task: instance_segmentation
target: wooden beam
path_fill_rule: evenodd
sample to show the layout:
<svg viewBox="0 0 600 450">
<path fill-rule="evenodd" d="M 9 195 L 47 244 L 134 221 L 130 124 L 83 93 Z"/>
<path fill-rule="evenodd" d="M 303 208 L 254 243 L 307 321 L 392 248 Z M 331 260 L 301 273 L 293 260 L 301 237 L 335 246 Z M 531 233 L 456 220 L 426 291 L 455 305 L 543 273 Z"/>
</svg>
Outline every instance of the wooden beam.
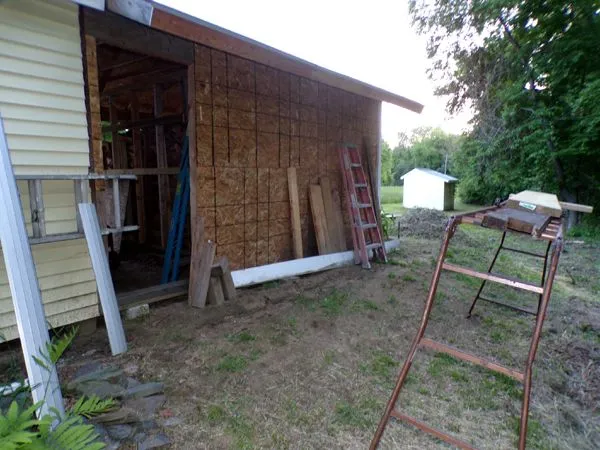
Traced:
<svg viewBox="0 0 600 450">
<path fill-rule="evenodd" d="M 144 179 L 140 177 L 135 184 L 136 202 L 137 222 L 139 227 L 138 234 L 139 243 L 146 243 L 145 211 L 145 199 L 144 195 L 145 185 Z M 144 149 L 142 143 L 142 138 L 140 128 L 132 128 L 132 140 L 134 156 L 134 168 L 142 168 L 144 165 Z M 130 96 L 131 104 L 131 118 L 132 122 L 139 120 L 139 104 L 137 96 L 133 91 Z"/>
<path fill-rule="evenodd" d="M 182 114 L 175 114 L 154 118 L 123 120 L 118 120 L 107 125 L 102 126 L 102 131 L 109 131 L 114 132 L 129 129 L 149 127 L 157 125 L 164 125 L 180 123 L 184 123 L 184 118 Z"/>
<path fill-rule="evenodd" d="M 332 86 L 366 97 L 394 104 L 418 113 L 422 111 L 423 105 L 415 101 L 332 71 L 293 56 L 271 47 L 182 13 L 175 14 L 167 10 L 161 5 L 155 3 L 151 24 L 152 28 L 238 56 L 252 60 L 265 65 Z"/>
<path fill-rule="evenodd" d="M 309 191 L 310 203 L 317 243 L 319 254 L 324 255 L 332 252 L 329 237 L 328 225 L 326 218 L 321 187 L 318 185 L 309 185 Z"/>
<path fill-rule="evenodd" d="M 119 294 L 117 296 L 120 311 L 143 304 L 148 304 L 160 301 L 183 297 L 187 296 L 188 292 L 188 279 L 164 284 L 153 286 Z"/>
<path fill-rule="evenodd" d="M 345 241 L 343 223 L 339 221 L 342 218 L 340 210 L 339 216 L 336 212 L 336 208 L 333 197 L 329 178 L 324 176 L 320 178 L 320 182 L 327 225 L 329 236 L 329 240 L 333 251 L 341 251 L 345 250 Z"/>
<path fill-rule="evenodd" d="M 167 167 L 163 168 L 144 168 L 122 169 L 110 169 L 105 171 L 104 174 L 109 175 L 129 175 L 142 176 L 165 175 L 177 175 L 179 172 L 179 168 L 171 167 Z"/>
<path fill-rule="evenodd" d="M 169 185 L 167 176 L 162 174 L 158 176 L 160 228 L 161 242 L 162 248 L 166 248 L 169 230 Z M 155 127 L 155 143 L 157 159 L 157 168 L 162 169 L 167 167 L 166 145 L 163 125 L 157 124 Z M 161 85 L 156 84 L 153 91 L 154 97 L 154 114 L 156 118 L 160 117 L 163 111 L 163 90 Z"/>
<path fill-rule="evenodd" d="M 189 162 L 189 171 L 190 209 L 190 223 L 196 223 L 197 219 L 197 177 L 196 126 L 196 102 L 195 79 L 195 65 L 193 63 L 188 66 L 187 75 L 187 127 Z M 191 245 L 193 249 L 193 241 Z"/>
<path fill-rule="evenodd" d="M 27 232 L 17 185 L 12 166 L 2 118 L 0 117 L 0 241 L 10 289 L 18 331 L 34 404 L 40 402 L 39 417 L 52 413 L 55 408 L 60 416 L 64 416 L 64 404 L 55 366 L 52 362 L 46 361 L 43 354 L 50 342 L 40 289 Z M 41 358 L 46 363 L 45 367 L 37 363 L 33 358 Z"/>
<path fill-rule="evenodd" d="M 103 314 L 105 320 L 112 354 L 116 355 L 127 351 L 127 344 L 118 306 L 116 295 L 110 272 L 107 255 L 102 240 L 98 219 L 94 205 L 90 203 L 80 203 L 79 210 L 94 272 Z"/>
<path fill-rule="evenodd" d="M 113 13 L 96 11 L 84 7 L 83 14 L 84 26 L 87 33 L 108 44 L 144 55 L 163 59 L 187 65 L 193 61 L 194 55 L 193 43 L 170 34 L 162 33 Z"/>
<path fill-rule="evenodd" d="M 236 296 L 236 291 L 228 261 L 227 257 L 221 257 L 218 262 L 218 266 L 220 267 L 221 271 L 220 277 L 222 284 L 224 294 L 226 300 L 233 300 Z"/>
<path fill-rule="evenodd" d="M 290 206 L 290 211 L 292 231 L 293 245 L 294 258 L 298 259 L 303 257 L 302 235 L 300 215 L 300 208 L 299 204 L 297 180 L 296 167 L 291 167 L 287 169 L 288 179 L 288 186 Z"/>
<path fill-rule="evenodd" d="M 592 213 L 593 211 L 593 207 L 588 205 L 574 203 L 564 202 L 561 201 L 559 202 L 563 210 L 567 210 L 572 211 L 586 213 Z"/>
<path fill-rule="evenodd" d="M 214 305 L 223 305 L 225 301 L 225 298 L 221 281 L 220 277 L 213 277 L 211 276 L 209 280 L 209 286 L 207 294 L 207 299 L 206 303 Z"/>
<path fill-rule="evenodd" d="M 114 96 L 127 94 L 132 91 L 143 91 L 151 89 L 156 83 L 169 84 L 178 82 L 185 77 L 185 70 L 169 68 L 167 69 L 161 69 L 147 72 L 139 76 L 124 78 L 111 82 L 109 86 L 104 86 L 101 92 L 101 97 L 105 98 L 110 96 Z"/>
</svg>

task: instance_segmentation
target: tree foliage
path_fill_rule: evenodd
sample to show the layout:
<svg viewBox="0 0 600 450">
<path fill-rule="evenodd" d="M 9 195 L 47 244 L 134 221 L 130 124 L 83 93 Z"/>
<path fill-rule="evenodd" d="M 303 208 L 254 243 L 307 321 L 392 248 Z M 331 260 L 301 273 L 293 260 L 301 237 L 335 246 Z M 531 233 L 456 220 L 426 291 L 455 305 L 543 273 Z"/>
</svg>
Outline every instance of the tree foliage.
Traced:
<svg viewBox="0 0 600 450">
<path fill-rule="evenodd" d="M 600 205 L 600 52 L 596 49 L 600 32 L 600 0 L 520 0 L 410 0 L 410 11 L 418 31 L 428 36 L 428 56 L 432 63 L 429 75 L 438 83 L 437 94 L 449 96 L 448 109 L 451 114 L 467 107 L 473 110 L 472 130 L 465 139 L 454 161 L 457 175 L 461 178 L 460 195 L 465 201 L 488 202 L 520 190 L 531 189 L 557 193 L 562 199 Z"/>
<path fill-rule="evenodd" d="M 402 185 L 401 177 L 415 167 L 428 168 L 452 175 L 454 166 L 453 159 L 455 154 L 459 148 L 461 140 L 460 136 L 448 134 L 438 128 L 421 127 L 414 130 L 410 135 L 403 133 L 399 136 L 399 144 L 392 150 L 386 142 L 382 141 L 382 185 Z"/>
</svg>

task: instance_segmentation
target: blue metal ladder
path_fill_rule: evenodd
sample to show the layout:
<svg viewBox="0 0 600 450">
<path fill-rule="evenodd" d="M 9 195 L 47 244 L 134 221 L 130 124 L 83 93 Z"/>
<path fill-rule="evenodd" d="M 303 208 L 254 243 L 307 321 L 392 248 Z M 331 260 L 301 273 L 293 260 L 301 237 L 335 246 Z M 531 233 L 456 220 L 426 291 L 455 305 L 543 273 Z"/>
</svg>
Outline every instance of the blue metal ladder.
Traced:
<svg viewBox="0 0 600 450">
<path fill-rule="evenodd" d="M 181 251 L 188 212 L 190 199 L 189 154 L 189 146 L 188 135 L 185 136 L 181 155 L 181 159 L 176 192 L 171 218 L 168 238 L 161 280 L 161 284 L 163 284 L 177 280 L 179 274 Z"/>
</svg>

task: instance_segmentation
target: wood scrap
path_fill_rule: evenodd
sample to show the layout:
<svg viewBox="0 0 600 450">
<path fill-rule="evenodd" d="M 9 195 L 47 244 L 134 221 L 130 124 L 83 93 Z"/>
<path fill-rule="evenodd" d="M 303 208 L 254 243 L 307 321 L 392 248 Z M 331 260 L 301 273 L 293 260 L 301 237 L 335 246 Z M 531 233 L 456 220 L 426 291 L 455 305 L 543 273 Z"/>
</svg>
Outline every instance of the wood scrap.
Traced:
<svg viewBox="0 0 600 450">
<path fill-rule="evenodd" d="M 573 203 L 559 201 L 561 202 L 559 202 L 563 210 L 567 210 L 572 211 L 586 213 L 592 213 L 593 211 L 593 207 L 588 205 Z"/>
<path fill-rule="evenodd" d="M 343 225 L 343 221 L 340 221 L 341 217 L 341 209 L 339 212 L 339 216 L 337 213 L 330 182 L 329 177 L 321 177 L 320 181 L 327 224 L 329 235 L 329 240 L 332 246 L 331 251 L 341 251 L 345 250 L 345 242 Z"/>
<path fill-rule="evenodd" d="M 511 194 L 505 205 L 510 208 L 532 212 L 544 215 L 549 215 L 553 217 L 561 217 L 562 213 L 562 208 L 556 195 L 552 194 L 534 191 L 523 191 L 517 194 Z"/>
<path fill-rule="evenodd" d="M 201 308 L 205 306 L 211 273 L 215 252 L 215 245 L 211 240 L 204 242 L 204 225 L 203 220 L 200 216 L 196 221 L 192 243 L 192 254 L 190 266 L 190 281 L 188 302 L 192 306 Z"/>
<path fill-rule="evenodd" d="M 221 305 L 225 303 L 225 298 L 221 281 L 220 277 L 211 276 L 209 280 L 209 285 L 207 295 L 207 304 L 214 305 Z"/>
<path fill-rule="evenodd" d="M 538 236 L 545 230 L 552 218 L 550 215 L 546 215 L 510 208 L 500 208 L 500 209 L 489 212 L 484 215 L 482 222 L 482 226 L 504 230 L 510 230 L 522 232 Z"/>
<path fill-rule="evenodd" d="M 319 185 L 309 185 L 309 194 L 311 209 L 315 231 L 318 250 L 320 255 L 331 253 L 331 247 L 329 239 L 329 234 L 323 201 L 322 190 Z"/>
<path fill-rule="evenodd" d="M 219 278 L 222 285 L 222 291 L 223 291 L 225 300 L 233 300 L 236 296 L 236 291 L 228 261 L 226 257 L 222 256 L 215 265 L 213 265 L 211 272 L 211 276 Z"/>
<path fill-rule="evenodd" d="M 298 259 L 303 258 L 302 233 L 301 229 L 300 210 L 298 194 L 296 167 L 291 167 L 287 169 L 289 198 L 290 204 L 290 212 L 292 231 L 294 258 Z"/>
</svg>

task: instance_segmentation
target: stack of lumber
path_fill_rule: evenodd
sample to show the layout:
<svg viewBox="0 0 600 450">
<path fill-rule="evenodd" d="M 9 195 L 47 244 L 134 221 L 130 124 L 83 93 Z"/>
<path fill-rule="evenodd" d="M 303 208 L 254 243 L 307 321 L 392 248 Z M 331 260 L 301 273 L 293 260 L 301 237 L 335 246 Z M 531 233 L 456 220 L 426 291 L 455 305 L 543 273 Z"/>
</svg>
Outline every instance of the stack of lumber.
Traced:
<svg viewBox="0 0 600 450">
<path fill-rule="evenodd" d="M 542 192 L 528 191 L 530 190 L 511 195 L 502 208 L 488 212 L 483 216 L 482 225 L 493 228 L 505 230 L 512 230 L 531 234 L 535 236 L 540 236 L 546 228 L 553 218 L 558 218 L 562 216 L 564 210 L 580 212 L 592 212 L 593 208 L 589 206 L 559 201 L 556 195 Z"/>
<path fill-rule="evenodd" d="M 331 188 L 331 184 L 328 177 L 324 176 L 320 178 L 320 185 L 309 185 L 309 197 L 316 237 L 318 250 L 321 255 L 345 251 L 347 249 L 345 236 L 343 219 L 340 200 L 334 193 Z"/>
<path fill-rule="evenodd" d="M 204 241 L 204 227 L 203 220 L 200 216 L 196 221 L 193 232 L 194 232 L 189 284 L 188 301 L 191 306 L 201 308 L 208 304 L 213 304 L 222 305 L 226 300 L 230 300 L 235 297 L 236 293 L 228 261 L 226 257 L 222 257 L 215 263 L 214 259 L 215 255 L 215 243 L 209 240 Z"/>
</svg>

